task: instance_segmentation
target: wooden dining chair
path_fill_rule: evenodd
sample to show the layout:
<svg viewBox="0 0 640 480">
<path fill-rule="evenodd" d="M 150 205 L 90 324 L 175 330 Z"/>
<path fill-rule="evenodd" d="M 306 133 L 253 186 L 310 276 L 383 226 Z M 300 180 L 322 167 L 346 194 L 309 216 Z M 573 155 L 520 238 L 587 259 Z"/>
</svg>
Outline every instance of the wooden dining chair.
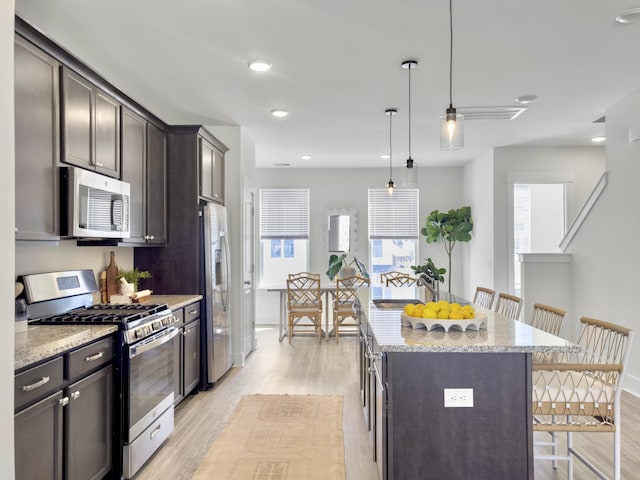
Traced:
<svg viewBox="0 0 640 480">
<path fill-rule="evenodd" d="M 387 287 L 392 286 L 398 287 L 415 285 L 417 280 L 416 278 L 410 275 L 403 272 L 396 271 L 392 271 L 381 274 L 381 280 Z"/>
<path fill-rule="evenodd" d="M 556 307 L 537 303 L 534 303 L 532 314 L 528 323 L 533 327 L 545 331 L 554 335 L 559 336 L 563 322 L 568 315 L 567 311 Z"/>
<path fill-rule="evenodd" d="M 495 311 L 498 313 L 514 320 L 519 320 L 521 310 L 522 306 L 522 299 L 514 295 L 504 293 L 500 293 L 496 302 Z"/>
<path fill-rule="evenodd" d="M 607 322 L 582 316 L 580 330 L 577 342 L 583 349 L 578 353 L 552 355 L 553 360 L 542 363 L 533 363 L 532 372 L 533 387 L 532 396 L 533 418 L 533 430 L 552 433 L 552 440 L 548 442 L 534 441 L 538 454 L 534 454 L 535 460 L 551 460 L 555 469 L 557 461 L 568 461 L 568 480 L 573 478 L 573 462 L 574 456 L 600 478 L 609 478 L 591 462 L 583 452 L 578 452 L 572 438 L 572 432 L 606 433 L 613 436 L 613 480 L 621 480 L 620 458 L 621 450 L 620 426 L 621 418 L 621 394 L 634 336 L 633 330 Z M 566 432 L 567 445 L 566 453 L 558 453 L 557 433 Z M 551 454 L 542 454 L 540 447 L 551 447 Z"/>
<path fill-rule="evenodd" d="M 315 332 L 321 341 L 322 336 L 321 321 L 322 323 L 322 304 L 319 274 L 303 274 L 301 273 L 287 279 L 287 297 L 288 339 L 290 344 L 295 331 L 304 332 Z"/>
<path fill-rule="evenodd" d="M 337 344 L 339 341 L 340 330 L 344 331 L 358 333 L 359 331 L 357 304 L 357 290 L 364 286 L 369 286 L 370 279 L 356 275 L 342 278 L 336 277 L 336 288 L 334 300 L 333 327 Z"/>
<path fill-rule="evenodd" d="M 473 301 L 473 303 L 481 306 L 489 310 L 492 308 L 495 295 L 495 291 L 491 289 L 483 287 L 477 286 Z"/>
<path fill-rule="evenodd" d="M 300 272 L 296 273 L 292 273 L 288 274 L 288 279 L 295 279 L 301 277 L 306 277 L 317 278 L 318 281 L 320 281 L 320 274 L 307 272 Z"/>
</svg>

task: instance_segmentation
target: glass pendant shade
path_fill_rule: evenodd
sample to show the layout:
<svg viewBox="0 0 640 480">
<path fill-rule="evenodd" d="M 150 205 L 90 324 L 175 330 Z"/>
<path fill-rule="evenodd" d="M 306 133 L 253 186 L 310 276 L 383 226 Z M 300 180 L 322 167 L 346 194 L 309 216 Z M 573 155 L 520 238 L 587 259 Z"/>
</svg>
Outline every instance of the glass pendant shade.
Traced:
<svg viewBox="0 0 640 480">
<path fill-rule="evenodd" d="M 440 150 L 456 150 L 464 148 L 464 116 L 456 113 L 455 108 L 449 107 L 446 112 L 446 115 L 440 117 L 441 126 L 440 131 Z"/>
<path fill-rule="evenodd" d="M 402 169 L 402 186 L 407 187 L 418 187 L 418 168 L 411 157 L 409 157 L 406 162 L 405 168 Z"/>
</svg>

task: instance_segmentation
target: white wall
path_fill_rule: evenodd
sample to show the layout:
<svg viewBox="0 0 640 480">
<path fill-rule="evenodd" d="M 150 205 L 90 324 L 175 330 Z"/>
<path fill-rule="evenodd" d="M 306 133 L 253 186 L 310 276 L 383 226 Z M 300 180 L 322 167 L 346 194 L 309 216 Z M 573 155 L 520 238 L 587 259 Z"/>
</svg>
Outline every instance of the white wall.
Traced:
<svg viewBox="0 0 640 480">
<path fill-rule="evenodd" d="M 627 137 L 628 127 L 640 124 L 640 91 L 609 108 L 606 112 L 606 166 L 609 173 L 607 186 L 568 249 L 573 258 L 572 271 L 573 305 L 576 318 L 583 315 L 598 318 L 639 330 L 637 306 L 640 264 L 640 251 L 638 245 L 640 234 L 640 190 L 637 185 L 640 178 L 640 141 L 629 143 Z M 637 335 L 625 385 L 627 389 L 640 396 L 640 338 Z"/>
<path fill-rule="evenodd" d="M 494 213 L 494 277 L 493 288 L 497 291 L 509 292 L 508 234 L 509 224 L 510 188 L 508 178 L 542 182 L 540 178 L 552 179 L 555 175 L 572 178 L 572 183 L 567 184 L 567 211 L 570 224 L 600 177 L 605 168 L 604 161 L 604 149 L 599 147 L 502 147 L 494 149 L 494 187 L 493 191 Z"/>
<path fill-rule="evenodd" d="M 467 266 L 464 284 L 464 297 L 471 299 L 477 286 L 492 288 L 494 284 L 494 226 L 493 189 L 494 183 L 493 168 L 493 150 L 464 166 L 463 182 L 464 203 L 471 206 L 472 216 L 474 223 L 474 228 L 472 234 L 472 240 L 465 245 L 466 261 Z"/>
<path fill-rule="evenodd" d="M 368 188 L 383 188 L 388 180 L 388 169 L 256 169 L 256 188 L 310 188 L 310 253 L 309 267 L 310 271 L 322 273 L 324 282 L 329 255 L 323 242 L 323 229 L 327 227 L 324 214 L 327 209 L 355 208 L 357 215 L 358 231 L 356 244 L 352 246 L 352 253 L 368 264 L 369 253 L 368 242 Z M 462 168 L 421 168 L 419 172 L 419 209 L 420 227 L 433 209 L 446 210 L 463 206 L 462 183 Z M 277 323 L 277 293 L 269 294 L 259 291 L 257 299 L 257 323 Z M 426 257 L 431 257 L 437 266 L 446 267 L 447 257 L 442 244 L 427 245 L 423 236 L 418 239 L 419 248 L 418 261 L 422 262 Z M 463 255 L 462 248 L 456 247 L 453 256 L 453 267 L 452 288 L 453 292 L 460 292 L 462 288 Z M 394 172 L 394 177 L 400 178 L 399 172 Z"/>
<path fill-rule="evenodd" d="M 12 325 L 15 313 L 14 306 L 14 254 L 15 198 L 14 181 L 5 181 L 0 193 L 0 246 L 5 260 L 0 279 L 0 312 L 7 326 L 11 325 L 0 338 L 0 384 L 4 393 L 0 396 L 0 470 L 0 478 L 9 480 L 14 478 L 14 427 L 13 417 L 14 397 L 13 393 L 14 361 L 14 338 Z M 14 76 L 13 48 L 14 28 L 14 0 L 0 0 L 0 106 L 0 146 L 1 150 L 0 161 L 3 174 L 6 179 L 14 179 L 14 90 L 13 86 Z"/>
<path fill-rule="evenodd" d="M 118 267 L 126 270 L 133 268 L 133 247 L 102 247 L 86 246 L 78 247 L 75 240 L 65 240 L 59 242 L 58 246 L 48 245 L 41 246 L 32 244 L 26 245 L 17 244 L 15 252 L 15 263 L 16 275 L 64 270 L 87 269 L 92 269 L 98 279 L 101 271 L 105 270 L 109 264 L 111 251 L 115 252 L 115 260 Z M 142 280 L 141 287 L 145 286 Z"/>
</svg>

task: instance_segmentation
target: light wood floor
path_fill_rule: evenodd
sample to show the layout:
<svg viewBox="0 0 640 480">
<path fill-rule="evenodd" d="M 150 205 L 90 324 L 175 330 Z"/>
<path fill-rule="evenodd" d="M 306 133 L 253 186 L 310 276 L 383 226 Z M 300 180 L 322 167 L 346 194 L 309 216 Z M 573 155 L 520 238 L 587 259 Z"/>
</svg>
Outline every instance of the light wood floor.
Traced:
<svg viewBox="0 0 640 480">
<path fill-rule="evenodd" d="M 245 368 L 234 368 L 214 389 L 186 398 L 176 411 L 175 429 L 170 438 L 137 476 L 136 480 L 191 479 L 199 464 L 230 416 L 242 395 L 259 393 L 268 394 L 339 394 L 344 396 L 344 428 L 346 480 L 379 480 L 375 465 L 371 458 L 371 449 L 360 404 L 356 373 L 356 338 L 342 336 L 338 345 L 333 339 L 319 343 L 317 338 L 294 337 L 291 347 L 286 341 L 279 343 L 277 337 L 277 327 L 258 330 L 258 349 L 248 357 Z M 624 394 L 623 425 L 622 479 L 640 479 L 640 460 L 635 452 L 640 451 L 640 399 Z M 608 434 L 574 435 L 574 443 L 577 447 L 586 446 L 586 451 L 605 468 L 610 468 L 612 453 L 612 437 Z M 555 472 L 549 462 L 535 462 L 536 480 L 566 479 L 566 467 L 562 463 Z M 574 479 L 579 480 L 596 478 L 576 461 Z"/>
</svg>

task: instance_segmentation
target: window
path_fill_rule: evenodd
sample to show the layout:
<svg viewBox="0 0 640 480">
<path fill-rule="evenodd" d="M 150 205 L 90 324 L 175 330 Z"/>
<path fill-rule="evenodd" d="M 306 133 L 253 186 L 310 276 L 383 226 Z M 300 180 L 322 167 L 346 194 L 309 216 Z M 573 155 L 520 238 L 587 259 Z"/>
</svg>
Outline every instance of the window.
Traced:
<svg viewBox="0 0 640 480">
<path fill-rule="evenodd" d="M 396 189 L 391 196 L 386 189 L 369 189 L 369 236 L 371 257 L 370 262 L 371 286 L 374 294 L 380 295 L 381 291 L 375 292 L 383 286 L 380 281 L 380 273 L 394 270 L 411 273 L 411 266 L 416 264 L 417 243 L 419 230 L 419 212 L 418 189 Z"/>
<path fill-rule="evenodd" d="M 564 235 L 565 215 L 565 191 L 563 183 L 549 184 L 515 183 L 513 187 L 513 254 L 514 293 L 521 297 L 521 265 L 518 255 L 522 253 L 544 253 L 561 252 L 559 245 Z"/>
<path fill-rule="evenodd" d="M 263 288 L 271 286 L 285 286 L 287 274 L 308 270 L 309 207 L 309 189 L 261 189 L 259 193 L 260 209 L 260 252 L 259 285 Z"/>
</svg>

